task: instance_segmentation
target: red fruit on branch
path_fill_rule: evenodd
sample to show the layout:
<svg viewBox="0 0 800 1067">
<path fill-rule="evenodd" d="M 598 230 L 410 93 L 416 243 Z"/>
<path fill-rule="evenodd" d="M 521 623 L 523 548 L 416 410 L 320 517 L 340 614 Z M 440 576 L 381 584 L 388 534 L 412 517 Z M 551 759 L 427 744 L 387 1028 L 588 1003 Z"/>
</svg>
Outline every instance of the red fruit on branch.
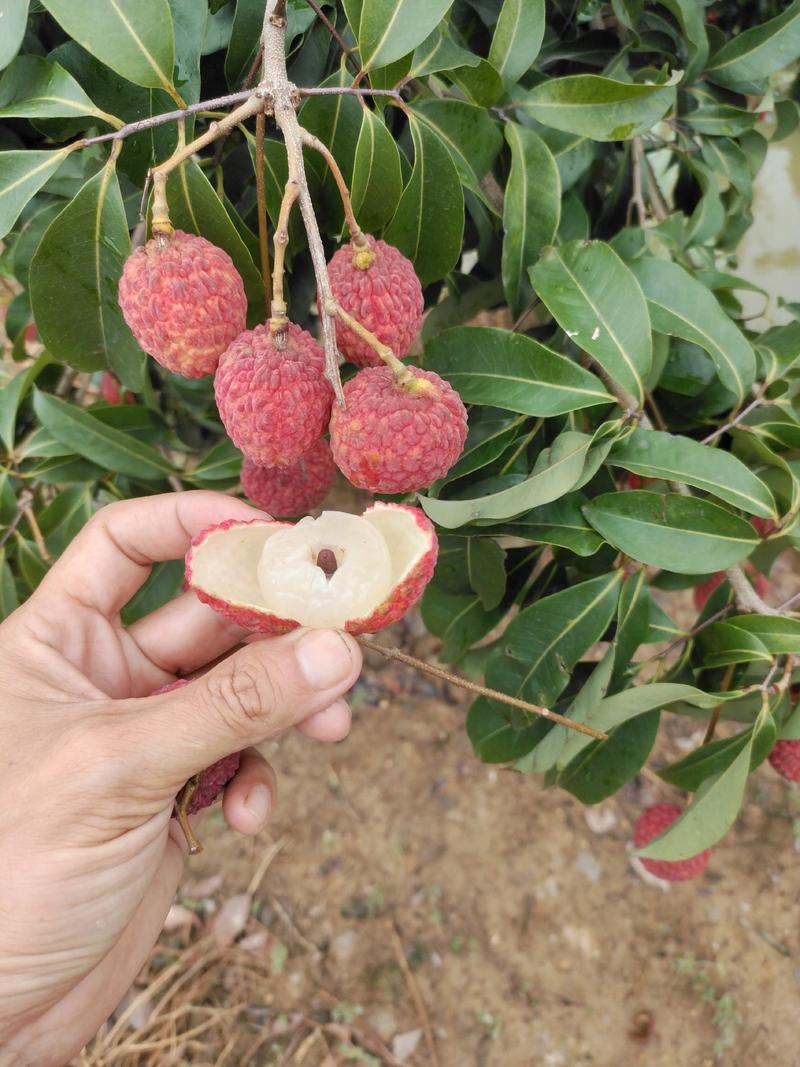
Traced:
<svg viewBox="0 0 800 1067">
<path fill-rule="evenodd" d="M 177 230 L 170 237 L 159 235 L 134 251 L 125 264 L 119 286 L 119 302 L 125 319 L 140 346 L 168 370 L 192 379 L 214 373 L 220 356 L 246 325 L 247 303 L 242 280 L 228 254 L 204 238 Z"/>
<path fill-rule="evenodd" d="M 641 848 L 655 838 L 659 836 L 684 813 L 677 804 L 659 803 L 649 807 L 639 814 L 634 826 L 633 839 L 635 848 Z M 707 868 L 712 853 L 707 849 L 694 856 L 680 861 L 656 860 L 643 857 L 639 860 L 651 874 L 668 881 L 686 881 L 699 877 Z"/>
<path fill-rule="evenodd" d="M 330 447 L 324 438 L 320 438 L 297 462 L 285 467 L 262 467 L 246 457 L 242 465 L 241 478 L 242 490 L 256 506 L 275 517 L 290 517 L 304 515 L 321 505 L 333 484 L 336 470 Z"/>
<path fill-rule="evenodd" d="M 346 407 L 334 407 L 330 424 L 331 446 L 336 464 L 354 486 L 378 493 L 407 493 L 426 487 L 446 474 L 463 451 L 467 430 L 466 411 L 459 395 L 445 380 L 433 372 L 408 367 L 411 379 L 400 383 L 388 366 L 361 369 L 344 387 Z"/>
<path fill-rule="evenodd" d="M 101 376 L 100 389 L 101 396 L 107 404 L 115 406 L 125 403 L 130 404 L 135 402 L 135 396 L 129 391 L 123 391 L 119 381 L 112 371 L 105 370 Z"/>
<path fill-rule="evenodd" d="M 777 740 L 769 756 L 769 761 L 774 770 L 784 778 L 792 782 L 800 782 L 800 740 Z"/>
<path fill-rule="evenodd" d="M 314 446 L 327 427 L 333 396 L 332 388 L 324 376 L 324 353 L 311 334 L 290 322 L 287 328 L 285 349 L 279 351 L 267 323 L 240 334 L 221 357 L 215 377 L 215 394 L 221 420 L 234 444 L 255 464 L 265 467 L 285 467 L 295 463 Z"/>
<path fill-rule="evenodd" d="M 328 266 L 331 285 L 334 297 L 344 310 L 356 319 L 401 359 L 407 355 L 420 329 L 424 304 L 421 285 L 411 262 L 390 244 L 367 235 L 367 249 L 350 242 L 337 250 Z M 344 358 L 360 367 L 381 365 L 381 359 L 369 345 L 347 326 L 339 321 L 336 328 L 338 348 Z"/>
</svg>

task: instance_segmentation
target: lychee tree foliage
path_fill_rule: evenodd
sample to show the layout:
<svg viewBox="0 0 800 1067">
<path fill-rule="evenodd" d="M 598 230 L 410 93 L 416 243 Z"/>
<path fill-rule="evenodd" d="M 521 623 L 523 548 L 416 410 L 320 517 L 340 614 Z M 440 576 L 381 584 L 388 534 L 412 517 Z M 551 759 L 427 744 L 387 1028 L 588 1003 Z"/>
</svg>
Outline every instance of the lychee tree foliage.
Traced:
<svg viewBox="0 0 800 1067">
<path fill-rule="evenodd" d="M 286 0 L 0 0 L 0 227 L 3 271 L 11 294 L 5 323 L 16 363 L 0 393 L 2 610 L 5 615 L 36 586 L 50 563 L 99 504 L 180 487 L 237 491 L 242 460 L 219 420 L 211 377 L 184 377 L 147 358 L 123 319 L 117 296 L 124 262 L 152 233 L 200 235 L 227 254 L 242 280 L 249 328 L 284 315 L 323 339 L 329 383 L 339 394 L 357 368 L 337 363 L 335 335 L 357 363 L 388 364 L 359 374 L 407 376 L 388 347 L 409 331 L 404 313 L 391 317 L 392 337 L 359 349 L 358 321 L 376 314 L 369 299 L 348 314 L 332 300 L 326 262 L 350 236 L 381 239 L 413 263 L 427 310 L 409 365 L 445 378 L 469 408 L 469 433 L 462 454 L 435 483 L 391 500 L 420 505 L 439 532 L 439 562 L 421 604 L 425 624 L 442 643 L 441 658 L 485 688 L 469 710 L 467 728 L 477 755 L 565 788 L 589 805 L 610 796 L 641 769 L 652 749 L 662 714 L 682 714 L 707 724 L 703 743 L 660 774 L 692 799 L 643 837 L 650 860 L 684 860 L 715 844 L 736 818 L 749 773 L 780 743 L 800 742 L 800 713 L 793 713 L 792 682 L 800 635 L 794 602 L 768 607 L 764 584 L 777 554 L 797 546 L 800 428 L 797 406 L 800 320 L 756 333 L 739 297 L 754 286 L 737 275 L 735 249 L 751 222 L 753 183 L 770 144 L 794 131 L 800 118 L 789 71 L 800 55 L 800 3 L 705 3 L 701 0 Z M 391 452 L 391 418 L 381 419 L 381 390 L 353 386 L 375 430 L 334 402 L 334 420 L 353 433 L 344 471 L 354 478 L 368 451 Z M 123 615 L 129 621 L 176 594 L 184 577 L 180 563 L 159 566 Z M 665 591 L 701 587 L 690 628 L 672 617 Z M 297 499 L 287 478 L 246 469 L 245 482 Z M 572 732 L 534 707 L 566 716 L 587 729 Z M 330 469 L 327 446 L 317 444 L 313 471 Z"/>
</svg>

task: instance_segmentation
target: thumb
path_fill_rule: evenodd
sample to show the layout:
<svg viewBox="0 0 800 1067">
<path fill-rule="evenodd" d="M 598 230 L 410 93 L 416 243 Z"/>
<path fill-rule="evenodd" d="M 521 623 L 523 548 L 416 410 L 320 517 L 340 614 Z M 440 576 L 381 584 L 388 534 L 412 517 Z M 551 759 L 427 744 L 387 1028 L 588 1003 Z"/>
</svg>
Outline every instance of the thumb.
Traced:
<svg viewBox="0 0 800 1067">
<path fill-rule="evenodd" d="M 224 756 L 273 737 L 330 706 L 355 683 L 361 668 L 361 651 L 353 638 L 336 630 L 299 630 L 280 638 L 260 640 L 244 647 L 189 684 L 157 696 L 125 702 L 133 716 L 140 742 L 139 753 L 153 785 L 171 789 Z"/>
</svg>

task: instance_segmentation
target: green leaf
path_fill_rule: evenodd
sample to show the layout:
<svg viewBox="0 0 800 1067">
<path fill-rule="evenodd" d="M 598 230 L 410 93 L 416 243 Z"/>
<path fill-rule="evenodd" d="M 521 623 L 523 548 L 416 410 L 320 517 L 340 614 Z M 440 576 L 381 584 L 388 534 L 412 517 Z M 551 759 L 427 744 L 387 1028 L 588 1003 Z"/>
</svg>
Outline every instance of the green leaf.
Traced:
<svg viewBox="0 0 800 1067">
<path fill-rule="evenodd" d="M 705 66 L 709 53 L 709 43 L 703 9 L 695 0 L 660 0 L 661 4 L 669 10 L 677 21 L 682 31 L 681 39 L 688 52 L 689 60 L 683 81 L 687 84 L 693 82 L 696 76 Z"/>
<path fill-rule="evenodd" d="M 746 512 L 760 517 L 777 519 L 776 504 L 769 489 L 743 462 L 730 453 L 704 445 L 688 437 L 639 428 L 610 452 L 608 462 L 641 476 L 683 482 L 709 493 Z"/>
<path fill-rule="evenodd" d="M 432 583 L 427 587 L 422 601 L 421 610 L 423 621 L 430 632 L 442 639 L 442 648 L 439 654 L 440 658 L 447 662 L 457 661 L 477 641 L 486 636 L 500 620 L 504 611 L 498 607 L 486 612 L 477 596 L 471 593 L 447 593 Z"/>
<path fill-rule="evenodd" d="M 466 556 L 467 576 L 471 587 L 478 596 L 484 609 L 490 611 L 499 605 L 506 592 L 505 552 L 494 539 L 473 537 L 467 541 Z"/>
<path fill-rule="evenodd" d="M 504 289 L 512 315 L 517 316 L 529 300 L 532 292 L 527 273 L 528 269 L 537 259 L 543 247 L 552 243 L 558 230 L 561 206 L 561 191 L 559 171 L 551 152 L 543 140 L 534 131 L 516 123 L 508 122 L 505 128 L 505 136 L 511 150 L 511 167 L 505 192 L 503 216 L 504 235 L 502 257 L 502 274 Z"/>
<path fill-rule="evenodd" d="M 549 417 L 588 407 L 611 403 L 611 398 L 597 377 L 566 357 L 519 333 L 492 327 L 455 327 L 441 333 L 429 343 L 426 349 L 425 366 L 446 378 L 468 404 L 490 405 L 532 416 Z"/>
<path fill-rule="evenodd" d="M 675 106 L 676 90 L 674 85 L 652 85 L 622 82 L 590 74 L 580 74 L 546 80 L 530 91 L 517 105 L 542 124 L 560 130 L 585 136 L 595 141 L 609 141 L 626 140 L 648 131 Z"/>
<path fill-rule="evenodd" d="M 414 164 L 396 212 L 385 234 L 385 239 L 396 247 L 414 263 L 415 270 L 423 286 L 444 277 L 455 265 L 460 257 L 464 226 L 464 211 L 463 194 L 457 170 L 445 145 L 427 124 L 411 115 L 409 121 L 415 152 Z"/>
<path fill-rule="evenodd" d="M 714 624 L 699 635 L 700 644 L 705 653 L 703 660 L 704 666 L 711 668 L 747 662 L 772 662 L 772 657 L 765 645 L 758 637 L 750 634 L 728 621 L 722 621 Z"/>
<path fill-rule="evenodd" d="M 185 576 L 183 561 L 177 560 L 157 563 L 153 566 L 150 575 L 145 583 L 122 610 L 121 615 L 123 624 L 127 626 L 156 610 L 179 595 Z"/>
<path fill-rule="evenodd" d="M 51 0 L 42 0 L 43 5 L 60 24 L 64 31 L 90 53 L 128 80 L 146 88 L 160 88 L 173 92 L 172 77 L 175 50 L 172 17 L 167 0 L 136 0 L 135 4 L 119 0 Z"/>
<path fill-rule="evenodd" d="M 712 293 L 677 264 L 664 260 L 647 257 L 633 261 L 631 267 L 647 297 L 653 329 L 699 345 L 711 356 L 722 384 L 735 395 L 740 403 L 745 399 L 754 381 L 756 367 L 753 349 L 742 333 L 725 313 Z"/>
<path fill-rule="evenodd" d="M 729 38 L 726 42 L 712 57 L 705 74 L 716 83 L 741 93 L 761 94 L 769 75 L 787 66 L 800 56 L 800 0 L 795 0 L 780 15 Z"/>
<path fill-rule="evenodd" d="M 42 425 L 59 441 L 77 454 L 97 463 L 104 469 L 146 480 L 161 479 L 175 472 L 171 464 L 157 451 L 129 434 L 105 425 L 86 410 L 67 403 L 54 396 L 37 391 L 34 394 L 34 410 Z"/>
<path fill-rule="evenodd" d="M 0 23 L 4 31 L 0 35 L 0 69 L 4 68 L 16 55 L 22 43 L 28 18 L 29 0 L 0 0 Z"/>
<path fill-rule="evenodd" d="M 495 28 L 488 56 L 488 60 L 500 75 L 506 85 L 514 84 L 530 69 L 540 51 L 545 28 L 545 0 L 504 0 Z"/>
<path fill-rule="evenodd" d="M 647 568 L 641 568 L 624 582 L 620 595 L 617 614 L 617 625 L 613 643 L 614 667 L 611 684 L 611 688 L 615 690 L 623 687 L 624 680 L 628 677 L 632 667 L 634 654 L 640 645 L 646 642 L 649 635 L 651 614 L 653 603 L 647 585 Z"/>
<path fill-rule="evenodd" d="M 519 759 L 527 754 L 535 745 L 542 732 L 543 724 L 541 720 L 518 728 L 511 724 L 504 712 L 484 697 L 480 697 L 471 705 L 467 718 L 466 729 L 476 755 L 483 763 L 508 763 Z"/>
<path fill-rule="evenodd" d="M 558 777 L 558 785 L 572 794 L 585 804 L 597 804 L 614 794 L 632 779 L 644 765 L 654 745 L 660 720 L 660 711 L 654 710 L 636 717 L 613 730 L 607 741 L 595 741 L 588 745 L 580 755 L 563 769 Z"/>
<path fill-rule="evenodd" d="M 242 460 L 242 455 L 228 438 L 224 438 L 211 448 L 192 471 L 190 476 L 192 481 L 202 483 L 223 480 L 234 479 L 239 477 Z"/>
<path fill-rule="evenodd" d="M 557 248 L 546 249 L 538 263 L 530 269 L 531 280 L 537 293 L 560 325 L 579 347 L 592 355 L 612 379 L 635 397 L 640 406 L 644 401 L 643 378 L 650 369 L 652 358 L 652 341 L 650 320 L 644 295 L 635 277 L 612 248 L 601 241 L 575 241 Z"/>
<path fill-rule="evenodd" d="M 446 24 L 440 24 L 433 31 L 415 50 L 410 68 L 407 73 L 406 78 L 421 78 L 433 73 L 452 70 L 461 66 L 476 67 L 481 62 L 480 58 L 455 42 Z"/>
<path fill-rule="evenodd" d="M 461 179 L 462 183 L 474 192 L 486 203 L 486 199 L 480 185 L 480 179 L 491 169 L 501 148 L 503 139 L 496 123 L 485 109 L 461 100 L 432 98 L 414 102 L 413 112 L 435 132 L 448 149 Z"/>
<path fill-rule="evenodd" d="M 259 46 L 264 18 L 265 5 L 264 0 L 236 0 L 234 17 L 224 67 L 225 77 L 229 87 L 233 90 L 238 90 L 252 64 Z"/>
<path fill-rule="evenodd" d="M 453 0 L 403 0 L 402 4 L 393 0 L 362 0 L 360 20 L 357 30 L 358 42 L 363 71 L 385 66 L 413 51 L 423 41 L 440 22 L 452 4 Z"/>
<path fill-rule="evenodd" d="M 59 493 L 38 515 L 39 525 L 49 551 L 55 556 L 59 556 L 92 515 L 92 494 L 88 485 L 83 484 L 70 487 Z"/>
<path fill-rule="evenodd" d="M 97 108 L 75 79 L 60 65 L 32 55 L 21 55 L 6 70 L 0 80 L 0 117 L 46 118 L 57 117 L 91 116 L 119 127 L 121 122 Z"/>
<path fill-rule="evenodd" d="M 643 490 L 623 493 L 608 493 L 594 498 L 584 508 L 584 514 L 590 523 L 612 545 L 638 561 L 681 574 L 703 574 L 725 569 L 749 555 L 760 539 L 749 523 L 712 502 L 678 494 L 659 494 Z"/>
<path fill-rule="evenodd" d="M 127 388 L 139 391 L 143 386 L 145 357 L 125 323 L 117 301 L 117 289 L 124 262 L 130 252 L 130 240 L 119 186 L 113 167 L 107 166 L 87 182 L 78 194 L 48 227 L 31 264 L 30 275 L 31 300 L 38 330 L 46 346 L 57 359 L 81 370 L 92 370 L 111 366 Z"/>
<path fill-rule="evenodd" d="M 44 368 L 53 362 L 52 358 L 47 352 L 43 352 L 31 366 L 19 372 L 0 389 L 0 439 L 8 452 L 13 451 L 15 442 L 15 428 L 17 415 L 20 405 L 27 395 L 32 384 Z"/>
<path fill-rule="evenodd" d="M 70 153 L 68 148 L 55 151 L 19 150 L 0 152 L 0 238 L 5 237 L 14 225 L 21 211 L 29 201 L 58 169 Z"/>
<path fill-rule="evenodd" d="M 614 615 L 620 588 L 620 572 L 616 571 L 576 585 L 539 600 L 519 613 L 511 622 L 503 635 L 501 645 L 488 660 L 486 674 L 487 686 L 542 706 L 550 706 L 564 689 L 576 664 L 591 646 L 602 638 Z"/>
<path fill-rule="evenodd" d="M 0 548 L 0 619 L 6 619 L 19 605 L 14 579 L 6 557 L 6 550 L 4 546 Z"/>
<path fill-rule="evenodd" d="M 351 193 L 353 209 L 360 225 L 368 232 L 378 231 L 387 223 L 396 210 L 402 191 L 402 178 L 399 152 L 395 140 L 388 130 L 383 120 L 377 112 L 365 107 L 354 160 Z"/>
<path fill-rule="evenodd" d="M 731 625 L 758 639 L 771 655 L 794 654 L 800 653 L 800 620 L 786 617 L 754 614 L 750 615 L 740 615 L 729 620 Z"/>
<path fill-rule="evenodd" d="M 493 533 L 498 536 L 518 539 L 524 543 L 552 544 L 565 548 L 579 556 L 586 557 L 593 555 L 604 541 L 584 520 L 581 508 L 587 499 L 579 493 L 571 493 L 566 496 L 521 515 L 507 523 L 493 524 Z"/>
</svg>

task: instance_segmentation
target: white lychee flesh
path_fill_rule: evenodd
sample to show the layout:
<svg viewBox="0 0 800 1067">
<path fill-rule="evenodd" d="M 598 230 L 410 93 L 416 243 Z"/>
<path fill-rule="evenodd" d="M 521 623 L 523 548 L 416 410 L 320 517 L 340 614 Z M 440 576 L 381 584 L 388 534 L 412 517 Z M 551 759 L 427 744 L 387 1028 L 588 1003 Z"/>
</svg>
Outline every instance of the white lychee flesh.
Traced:
<svg viewBox="0 0 800 1067">
<path fill-rule="evenodd" d="M 294 526 L 280 530 L 266 541 L 258 566 L 258 580 L 264 600 L 277 615 L 295 620 L 307 627 L 343 627 L 347 620 L 367 615 L 388 596 L 392 586 L 392 562 L 386 540 L 374 525 L 360 517 L 340 512 L 324 512 L 317 518 L 306 517 Z M 336 562 L 336 571 L 328 576 L 316 560 L 323 549 L 332 552 Z"/>
</svg>

